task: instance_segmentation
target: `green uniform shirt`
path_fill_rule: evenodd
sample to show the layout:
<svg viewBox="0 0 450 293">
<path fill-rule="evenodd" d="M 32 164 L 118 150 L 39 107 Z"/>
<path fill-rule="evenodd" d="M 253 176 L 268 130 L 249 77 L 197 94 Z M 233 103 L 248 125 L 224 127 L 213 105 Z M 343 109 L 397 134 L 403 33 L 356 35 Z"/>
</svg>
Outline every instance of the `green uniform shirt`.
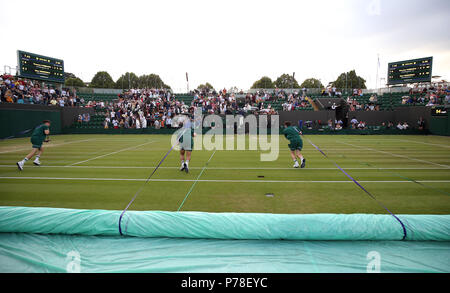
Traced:
<svg viewBox="0 0 450 293">
<path fill-rule="evenodd" d="M 283 130 L 283 133 L 284 135 L 289 141 L 290 142 L 288 146 L 289 146 L 290 150 L 294 151 L 295 150 L 301 150 L 303 146 L 303 142 L 300 136 L 298 128 L 293 126 L 289 126 Z"/>
<path fill-rule="evenodd" d="M 31 144 L 32 142 L 33 146 L 40 147 L 44 141 L 47 135 L 45 134 L 45 130 L 48 130 L 49 128 L 47 125 L 43 124 L 35 128 L 31 136 Z"/>
<path fill-rule="evenodd" d="M 299 133 L 300 132 L 297 127 L 291 126 L 288 127 L 283 130 L 283 132 L 284 136 L 290 141 L 296 141 L 301 140 Z"/>
</svg>

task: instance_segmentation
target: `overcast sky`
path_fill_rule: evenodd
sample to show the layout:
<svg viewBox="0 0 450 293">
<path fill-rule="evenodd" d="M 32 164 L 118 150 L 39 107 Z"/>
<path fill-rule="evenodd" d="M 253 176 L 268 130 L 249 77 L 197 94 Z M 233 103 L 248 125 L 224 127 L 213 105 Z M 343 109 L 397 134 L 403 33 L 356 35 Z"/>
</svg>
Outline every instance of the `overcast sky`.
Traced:
<svg viewBox="0 0 450 293">
<path fill-rule="evenodd" d="M 0 71 L 4 72 L 4 65 L 15 67 L 17 63 L 17 49 L 48 56 L 63 59 L 65 63 L 65 71 L 73 73 L 85 81 L 90 81 L 97 71 L 108 71 L 115 81 L 125 72 L 130 71 L 139 75 L 156 73 L 177 92 L 186 91 L 185 72 L 189 73 L 190 89 L 197 87 L 201 83 L 210 82 L 216 89 L 236 86 L 240 89 L 248 89 L 254 81 L 265 75 L 274 80 L 283 73 L 294 73 L 299 83 L 310 77 L 320 78 L 324 85 L 336 79 L 339 74 L 353 69 L 366 80 L 369 88 L 376 88 L 377 54 L 380 58 L 379 78 L 386 78 L 388 62 L 424 57 L 433 56 L 433 74 L 450 80 L 450 0 L 316 0 L 312 1 L 264 0 L 249 1 L 241 0 L 215 1 L 211 0 L 117 1 L 98 1 L 94 0 L 62 1 L 23 0 L 19 2 L 0 0 L 0 31 L 2 35 L 0 49 Z"/>
</svg>

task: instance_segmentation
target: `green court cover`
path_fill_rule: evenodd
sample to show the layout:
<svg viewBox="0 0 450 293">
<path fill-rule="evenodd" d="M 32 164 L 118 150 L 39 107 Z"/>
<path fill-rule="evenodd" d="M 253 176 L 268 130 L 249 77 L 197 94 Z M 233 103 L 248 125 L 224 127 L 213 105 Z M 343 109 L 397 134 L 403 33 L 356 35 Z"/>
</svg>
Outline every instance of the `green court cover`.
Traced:
<svg viewBox="0 0 450 293">
<path fill-rule="evenodd" d="M 392 215 L 352 214 L 313 214 L 297 215 L 275 214 L 138 211 L 127 211 L 121 221 L 122 236 L 119 232 L 119 218 L 122 211 L 61 209 L 57 208 L 0 207 L 0 272 L 328 272 L 370 272 L 374 270 L 382 272 L 450 272 L 450 215 L 397 215 L 406 227 L 407 236 L 404 242 L 402 225 Z"/>
</svg>

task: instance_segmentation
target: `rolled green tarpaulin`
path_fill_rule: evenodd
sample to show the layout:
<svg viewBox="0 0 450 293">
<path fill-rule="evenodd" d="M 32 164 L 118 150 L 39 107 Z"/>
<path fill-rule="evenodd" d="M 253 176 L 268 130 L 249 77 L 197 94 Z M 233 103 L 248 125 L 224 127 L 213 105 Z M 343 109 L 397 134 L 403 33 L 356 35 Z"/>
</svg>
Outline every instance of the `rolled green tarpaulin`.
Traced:
<svg viewBox="0 0 450 293">
<path fill-rule="evenodd" d="M 183 212 L 147 211 L 127 211 L 122 219 L 121 224 L 123 235 L 141 237 L 157 237 L 207 239 L 256 239 L 273 240 L 277 239 L 294 240 L 401 240 L 403 236 L 403 231 L 399 222 L 392 215 L 354 214 L 306 214 L 302 215 L 274 214 Z M 64 209 L 60 208 L 0 207 L 0 232 L 21 232 L 47 234 L 108 235 L 119 235 L 118 223 L 121 211 Z M 433 241 L 450 241 L 450 215 L 398 215 L 407 228 L 407 240 Z"/>
<path fill-rule="evenodd" d="M 380 264 L 378 268 L 381 273 L 450 273 L 450 242 L 436 241 L 332 241 L 236 240 L 130 237 L 16 233 L 0 233 L 0 273 L 75 273 L 194 273 L 362 273 L 373 272 L 374 267 L 370 265 L 374 258 L 374 253 L 379 256 Z"/>
</svg>

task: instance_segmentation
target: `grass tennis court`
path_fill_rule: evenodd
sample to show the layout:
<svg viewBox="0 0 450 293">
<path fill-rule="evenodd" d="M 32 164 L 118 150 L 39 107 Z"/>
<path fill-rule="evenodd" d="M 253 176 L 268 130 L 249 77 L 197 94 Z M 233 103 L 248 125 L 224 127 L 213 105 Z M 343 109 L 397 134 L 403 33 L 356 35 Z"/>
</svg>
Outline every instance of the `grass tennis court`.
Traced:
<svg viewBox="0 0 450 293">
<path fill-rule="evenodd" d="M 132 205 L 129 210 L 154 210 L 177 211 L 194 183 L 198 180 L 180 210 L 185 211 L 281 213 L 368 213 L 385 214 L 385 210 L 359 188 L 333 164 L 333 160 L 360 183 L 395 214 L 448 214 L 450 210 L 450 138 L 435 136 L 372 136 L 316 135 L 306 137 L 323 150 L 331 159 L 327 159 L 304 139 L 303 154 L 307 161 L 306 169 L 293 169 L 286 140 L 280 135 L 280 155 L 276 161 L 260 162 L 260 153 L 265 151 L 193 151 L 189 174 L 179 171 L 179 153 L 173 150 Z M 0 142 L 0 206 L 27 206 L 122 210 L 127 204 L 171 146 L 169 135 L 54 135 L 51 142 L 46 144 L 40 167 L 34 166 L 30 160 L 21 173 L 14 164 L 23 158 L 30 149 L 29 138 L 12 139 Z M 266 193 L 273 193 L 274 197 L 267 197 Z"/>
</svg>

